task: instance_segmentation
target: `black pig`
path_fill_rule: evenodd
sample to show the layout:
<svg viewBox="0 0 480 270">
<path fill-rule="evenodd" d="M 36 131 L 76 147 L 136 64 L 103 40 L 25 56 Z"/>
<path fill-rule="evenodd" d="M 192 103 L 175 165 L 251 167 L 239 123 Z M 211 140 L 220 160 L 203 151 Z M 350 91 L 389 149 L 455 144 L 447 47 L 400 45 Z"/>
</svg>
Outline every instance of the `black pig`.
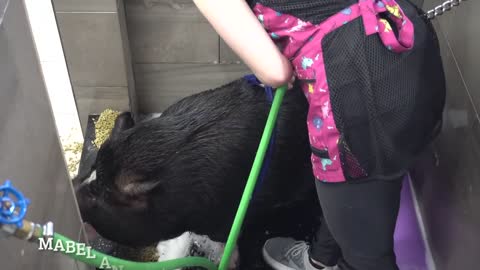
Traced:
<svg viewBox="0 0 480 270">
<path fill-rule="evenodd" d="M 245 80 L 240 79 L 218 88 L 202 92 L 185 98 L 170 106 L 158 118 L 134 124 L 127 112 L 119 116 L 111 136 L 99 150 L 91 171 L 74 179 L 76 194 L 83 220 L 91 225 L 101 236 L 121 244 L 131 246 L 143 246 L 174 238 L 188 232 L 206 236 L 215 241 L 225 243 L 254 159 L 270 108 L 270 104 L 262 87 L 249 85 Z M 260 255 L 261 245 L 265 239 L 276 234 L 301 237 L 308 235 L 320 210 L 316 196 L 310 160 L 310 148 L 306 124 L 308 104 L 299 86 L 295 85 L 284 97 L 277 121 L 275 143 L 268 172 L 252 199 L 239 242 L 242 257 L 242 244 L 250 252 Z M 299 228 L 300 224 L 306 224 L 306 228 Z"/>
</svg>

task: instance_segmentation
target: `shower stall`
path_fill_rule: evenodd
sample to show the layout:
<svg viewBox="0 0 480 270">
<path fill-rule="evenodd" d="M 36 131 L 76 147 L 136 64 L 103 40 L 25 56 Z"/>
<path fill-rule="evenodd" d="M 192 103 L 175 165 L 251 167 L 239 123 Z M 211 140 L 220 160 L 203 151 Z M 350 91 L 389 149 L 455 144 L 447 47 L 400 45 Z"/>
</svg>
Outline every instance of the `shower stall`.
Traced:
<svg viewBox="0 0 480 270">
<path fill-rule="evenodd" d="M 75 98 L 72 103 L 81 126 L 81 134 L 87 145 L 93 128 L 93 119 L 106 108 L 122 111 L 131 111 L 137 117 L 162 111 L 170 104 L 185 96 L 224 84 L 245 74 L 250 71 L 226 45 L 201 15 L 190 0 L 35 0 L 52 6 L 52 16 L 65 58 L 70 94 Z M 447 83 L 447 103 L 445 108 L 443 131 L 430 150 L 421 159 L 405 183 L 402 195 L 402 205 L 395 235 L 396 250 L 401 270 L 437 270 L 479 269 L 480 231 L 480 79 L 477 72 L 480 68 L 480 23 L 476 21 L 480 12 L 480 1 L 468 0 L 433 20 L 441 48 Z M 58 110 L 54 108 L 57 101 L 49 91 L 46 77 L 61 79 L 55 72 L 46 75 L 48 70 L 43 67 L 42 45 L 34 38 L 41 29 L 27 11 L 28 0 L 0 0 L 0 185 L 8 179 L 31 200 L 27 218 L 40 223 L 53 222 L 57 231 L 72 239 L 88 243 L 72 187 L 69 163 L 60 134 Z M 7 238 L 0 234 L 0 268 L 5 270 L 90 269 L 90 267 L 62 255 L 38 250 L 37 245 L 12 238 Z M 442 0 L 410 0 L 427 11 L 441 4 Z M 80 171 L 93 161 L 84 144 Z"/>
</svg>

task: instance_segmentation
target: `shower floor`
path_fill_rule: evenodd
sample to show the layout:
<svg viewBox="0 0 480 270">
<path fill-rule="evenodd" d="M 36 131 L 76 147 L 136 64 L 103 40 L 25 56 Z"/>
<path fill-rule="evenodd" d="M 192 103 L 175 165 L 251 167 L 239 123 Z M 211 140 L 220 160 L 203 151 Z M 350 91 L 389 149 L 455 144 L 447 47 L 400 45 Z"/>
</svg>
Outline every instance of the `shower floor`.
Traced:
<svg viewBox="0 0 480 270">
<path fill-rule="evenodd" d="M 400 211 L 394 236 L 395 244 L 395 251 L 397 256 L 397 260 L 400 270 L 434 270 L 430 256 L 423 237 L 420 222 L 416 211 L 414 198 L 410 183 L 411 179 L 408 176 L 404 181 L 402 192 Z M 89 242 L 92 247 L 102 252 L 125 259 L 139 261 L 148 261 L 155 257 L 155 247 L 145 248 L 144 250 L 132 249 L 120 246 L 107 240 L 103 239 L 98 236 L 94 239 L 88 237 L 89 233 L 87 231 L 87 236 Z M 90 115 L 88 121 L 79 169 L 79 174 L 88 170 L 94 162 L 96 153 L 96 149 L 92 142 L 95 138 L 94 129 L 94 120 L 98 119 L 98 115 Z M 253 261 L 248 269 L 253 270 L 268 269 L 260 259 Z M 261 256 L 254 256 L 259 258 Z"/>
</svg>

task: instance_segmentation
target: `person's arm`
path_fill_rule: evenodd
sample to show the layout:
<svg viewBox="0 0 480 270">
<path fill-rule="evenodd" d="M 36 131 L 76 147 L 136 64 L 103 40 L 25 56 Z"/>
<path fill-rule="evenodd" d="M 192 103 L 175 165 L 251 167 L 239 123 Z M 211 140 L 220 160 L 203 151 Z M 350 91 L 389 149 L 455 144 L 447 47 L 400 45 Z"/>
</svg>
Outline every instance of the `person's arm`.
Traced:
<svg viewBox="0 0 480 270">
<path fill-rule="evenodd" d="M 232 50 L 236 53 L 258 78 L 262 82 L 273 87 L 278 87 L 290 82 L 293 76 L 292 68 L 291 64 L 288 60 L 278 49 L 250 8 L 245 0 L 194 0 L 194 2 L 216 31 Z"/>
</svg>

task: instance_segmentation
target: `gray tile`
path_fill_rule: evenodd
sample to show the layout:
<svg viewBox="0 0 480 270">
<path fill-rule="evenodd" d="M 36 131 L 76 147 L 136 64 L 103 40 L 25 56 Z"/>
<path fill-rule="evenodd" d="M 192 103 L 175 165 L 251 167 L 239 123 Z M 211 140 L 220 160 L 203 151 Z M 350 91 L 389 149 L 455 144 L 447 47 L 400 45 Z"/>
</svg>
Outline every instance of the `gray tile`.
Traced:
<svg viewBox="0 0 480 270">
<path fill-rule="evenodd" d="M 434 22 L 438 29 L 438 35 L 442 56 L 445 73 L 447 88 L 447 97 L 445 110 L 444 129 L 454 128 L 455 129 L 461 128 L 465 129 L 471 127 L 476 116 L 472 101 L 463 82 L 461 75 L 457 67 L 454 56 L 443 32 L 443 28 L 438 28 L 438 22 Z"/>
<path fill-rule="evenodd" d="M 68 177 L 65 177 L 65 172 L 61 165 L 63 160 L 54 157 L 58 155 L 44 155 L 44 162 L 48 164 L 44 168 L 50 172 L 55 172 L 58 174 L 53 176 L 50 173 L 48 181 L 38 181 L 39 183 L 33 186 L 35 194 L 32 198 L 32 202 L 45 208 L 42 210 L 32 208 L 31 220 L 41 223 L 49 221 L 54 222 L 54 231 L 61 234 L 72 240 L 77 240 L 78 232 L 81 226 L 78 212 Z M 55 253 L 44 251 L 38 252 L 36 244 L 32 244 L 24 248 L 23 253 L 24 257 L 37 256 L 39 261 L 27 261 L 22 265 L 22 269 L 74 269 L 76 265 L 75 261 L 63 254 Z M 43 180 L 46 175 L 39 175 Z M 49 149 L 55 149 L 53 144 Z"/>
<path fill-rule="evenodd" d="M 227 44 L 226 44 L 224 40 L 220 38 L 220 63 L 244 63 Z"/>
<path fill-rule="evenodd" d="M 480 175 L 480 168 L 477 163 L 480 158 L 480 151 L 475 145 L 475 140 L 471 128 L 465 132 L 456 132 L 443 133 L 441 141 L 440 164 L 438 171 L 438 178 L 430 185 L 432 197 L 423 197 L 424 202 L 428 200 L 429 207 L 433 214 L 429 214 L 431 237 L 434 249 L 438 253 L 437 262 L 442 267 L 439 269 L 474 269 L 477 262 L 475 253 L 480 248 L 478 227 L 480 223 L 480 212 L 478 212 L 478 205 L 480 193 L 479 185 Z"/>
<path fill-rule="evenodd" d="M 53 5 L 56 12 L 115 12 L 117 9 L 117 0 L 80 0 L 82 1 L 76 0 L 52 0 Z"/>
<path fill-rule="evenodd" d="M 477 118 L 475 122 L 474 120 L 474 124 L 472 130 L 473 130 L 472 132 L 475 144 L 476 149 L 478 149 L 480 153 L 480 119 Z M 480 179 L 479 180 L 480 182 Z"/>
<path fill-rule="evenodd" d="M 35 246 L 35 244 L 31 244 L 21 249 L 19 257 L 25 259 L 18 263 L 17 269 L 33 270 L 36 269 L 44 270 L 53 269 L 69 269 L 76 270 L 75 266 L 75 262 L 64 255 L 56 252 L 50 251 L 38 251 L 38 247 Z M 62 268 L 57 268 L 59 266 Z"/>
<path fill-rule="evenodd" d="M 480 174 L 477 174 L 477 177 L 472 179 L 472 185 L 469 189 L 471 201 L 471 206 L 475 212 L 480 204 Z M 472 146 L 476 154 L 476 160 L 475 158 L 476 163 L 474 166 L 478 169 L 478 161 L 480 158 L 480 119 L 474 123 L 472 134 L 473 141 Z M 480 215 L 476 215 L 474 219 L 475 224 L 478 229 L 480 226 Z"/>
<path fill-rule="evenodd" d="M 465 63 L 475 62 L 477 54 L 470 51 L 469 46 L 476 45 L 475 38 L 469 37 L 469 29 L 463 30 L 459 27 L 464 24 L 466 19 L 457 19 L 458 16 L 468 17 L 468 11 L 462 10 L 472 2 L 467 2 L 456 10 L 446 14 L 434 22 L 443 30 L 439 35 L 447 83 L 447 102 L 445 110 L 445 122 L 443 132 L 436 141 L 436 148 L 439 161 L 438 166 L 427 166 L 417 169 L 418 175 L 424 178 L 419 181 L 419 199 L 421 203 L 429 241 L 439 270 L 462 269 L 475 269 L 478 263 L 475 253 L 480 249 L 478 228 L 480 224 L 480 213 L 477 208 L 480 203 L 480 168 L 477 163 L 480 158 L 480 125 L 474 107 L 474 103 L 466 87 L 472 92 L 469 82 L 469 72 L 475 71 L 476 66 L 470 66 L 466 69 Z"/>
<path fill-rule="evenodd" d="M 86 87 L 74 86 L 74 92 L 75 98 L 83 132 L 84 130 L 85 132 L 89 114 L 96 114 L 100 113 L 106 109 L 110 109 L 122 111 L 129 111 L 129 104 L 128 91 L 126 87 Z"/>
<path fill-rule="evenodd" d="M 77 260 L 76 265 L 77 263 L 77 269 L 80 270 L 95 270 L 95 267 L 84 263 L 82 262 L 78 262 Z"/>
<path fill-rule="evenodd" d="M 434 22 L 439 22 L 441 26 L 445 32 L 446 34 L 450 29 L 452 19 L 453 21 L 455 9 L 453 9 L 450 11 L 445 13 L 441 16 L 436 17 L 433 21 Z M 425 12 L 431 10 L 445 1 L 443 0 L 425 0 L 423 4 L 423 8 Z"/>
<path fill-rule="evenodd" d="M 28 270 L 32 270 L 36 268 L 22 268 L 21 259 L 35 262 L 39 261 L 37 253 L 32 253 L 33 257 L 24 258 L 24 253 L 25 255 L 24 248 L 35 248 L 30 244 L 12 237 L 8 238 L 2 238 L 2 243 L 0 243 L 0 248 L 2 249 L 2 253 L 0 257 L 2 260 L 2 269 L 11 270 L 21 270 L 23 269 Z"/>
<path fill-rule="evenodd" d="M 440 16 L 433 20 L 435 22 L 439 23 L 445 35 L 448 36 L 449 33 L 452 29 L 452 21 L 453 21 L 455 17 L 454 15 L 454 11 L 452 11 L 446 14 L 447 15 Z M 433 5 L 432 6 L 433 8 Z"/>
<path fill-rule="evenodd" d="M 144 113 L 154 112 L 158 112 L 163 110 L 174 102 L 185 96 L 201 91 L 217 87 L 239 78 L 250 71 L 243 65 L 214 65 L 192 64 L 144 64 L 135 66 L 136 84 L 139 106 Z"/>
<path fill-rule="evenodd" d="M 10 179 L 13 183 L 31 202 L 28 209 L 26 219 L 38 223 L 42 224 L 49 220 L 54 222 L 57 231 L 70 237 L 76 237 L 80 224 L 80 220 L 76 210 L 66 166 L 57 134 L 50 104 L 37 57 L 26 14 L 22 1 L 11 1 L 4 24 L 0 29 L 0 104 L 0 152 L 5 154 L 0 156 L 0 180 L 2 184 L 5 179 Z M 75 269 L 74 262 L 61 254 L 53 255 L 48 252 L 39 252 L 36 244 L 10 238 L 0 242 L 2 269 L 23 269 L 27 270 L 40 269 Z"/>
<path fill-rule="evenodd" d="M 444 61 L 446 56 L 449 54 L 451 55 L 451 51 L 450 46 L 447 41 L 444 27 L 441 26 L 439 20 L 435 20 L 434 22 L 433 20 L 433 25 L 437 34 L 438 40 L 439 40 L 440 50 L 441 55 L 443 59 Z"/>
<path fill-rule="evenodd" d="M 480 46 L 480 31 L 478 27 L 478 13 L 480 10 L 480 1 L 467 1 L 451 12 L 453 13 L 444 16 L 452 16 L 451 23 L 448 31 L 447 38 L 449 42 L 461 73 L 476 107 L 476 108 L 480 108 L 480 76 L 478 76 L 479 63 L 478 50 Z"/>
<path fill-rule="evenodd" d="M 70 184 L 70 180 L 67 176 L 63 158 L 57 141 L 49 143 L 43 144 L 43 147 L 51 151 L 44 151 L 42 158 L 38 160 L 38 154 L 36 162 L 43 166 L 44 170 L 37 169 L 37 181 L 30 181 L 28 188 L 23 189 L 25 194 L 31 199 L 32 203 L 28 216 L 28 219 L 42 224 L 49 221 L 53 222 L 55 231 L 73 240 L 77 240 L 78 231 L 80 227 L 80 218 L 76 206 Z M 76 263 L 68 257 L 62 254 L 52 254 L 52 252 L 44 251 L 38 252 L 36 244 L 31 244 L 24 247 L 22 251 L 22 257 L 28 257 L 38 258 L 35 260 L 26 260 L 22 264 L 22 269 L 74 269 Z M 30 166 L 29 170 L 34 169 L 35 166 Z M 37 143 L 41 142 L 37 138 Z M 51 137 L 56 140 L 55 136 Z"/>
<path fill-rule="evenodd" d="M 77 241 L 78 233 L 81 226 L 79 215 L 74 198 L 69 179 L 65 179 L 66 184 L 57 181 L 55 189 L 57 190 L 55 198 L 49 198 L 51 204 L 48 216 L 50 221 L 54 222 L 54 226 L 55 232 L 59 233 L 69 238 L 70 240 Z M 53 254 L 44 252 L 43 256 L 45 256 L 44 265 L 39 269 L 76 269 L 77 265 L 75 261 L 65 254 L 57 253 Z M 61 186 L 67 187 L 62 193 L 60 189 Z M 53 163 L 52 162 L 53 167 L 60 162 Z"/>
<path fill-rule="evenodd" d="M 162 0 L 125 0 L 125 6 L 128 16 L 137 17 L 147 16 L 148 17 L 157 17 L 161 21 L 188 22 L 192 23 L 207 22 L 206 18 L 200 13 L 193 1 L 189 0 L 168 0 L 170 1 Z"/>
<path fill-rule="evenodd" d="M 480 158 L 480 151 L 474 145 L 475 138 L 471 126 L 462 128 L 448 127 L 438 138 L 436 145 L 439 162 L 437 166 L 424 166 L 417 169 L 420 174 L 416 174 L 424 179 L 416 179 L 418 196 L 421 206 L 430 245 L 439 269 L 474 269 L 477 262 L 475 253 L 480 247 L 480 243 L 476 240 L 480 236 L 477 231 L 480 214 L 477 210 L 479 192 L 480 168 L 477 163 Z"/>
<path fill-rule="evenodd" d="M 119 24 L 118 14 L 114 13 L 57 13 L 57 18 L 66 59 L 72 83 L 77 86 L 127 86 L 126 73 L 126 68 L 124 58 L 122 41 Z"/>
<path fill-rule="evenodd" d="M 205 22 L 192 22 L 173 19 L 148 13 L 142 14 L 137 13 L 131 14 L 127 11 L 127 25 L 133 58 L 133 63 L 157 63 L 161 62 L 178 63 L 212 63 L 218 61 L 219 37 L 209 23 Z"/>
<path fill-rule="evenodd" d="M 423 6 L 424 0 L 412 0 L 411 2 L 416 5 L 420 7 L 422 7 Z"/>
<path fill-rule="evenodd" d="M 134 63 L 158 63 L 162 62 L 175 63 L 210 63 L 218 61 L 219 47 L 219 37 L 211 26 L 204 17 L 198 10 L 193 2 L 188 0 L 163 1 L 161 0 L 147 0 L 143 1 L 126 1 L 126 20 Z"/>
<path fill-rule="evenodd" d="M 85 236 L 84 226 L 82 225 L 78 233 L 78 242 L 87 243 L 87 240 Z"/>
<path fill-rule="evenodd" d="M 440 0 L 425 0 L 423 4 L 423 8 L 426 10 L 433 8 L 439 1 Z"/>
</svg>

